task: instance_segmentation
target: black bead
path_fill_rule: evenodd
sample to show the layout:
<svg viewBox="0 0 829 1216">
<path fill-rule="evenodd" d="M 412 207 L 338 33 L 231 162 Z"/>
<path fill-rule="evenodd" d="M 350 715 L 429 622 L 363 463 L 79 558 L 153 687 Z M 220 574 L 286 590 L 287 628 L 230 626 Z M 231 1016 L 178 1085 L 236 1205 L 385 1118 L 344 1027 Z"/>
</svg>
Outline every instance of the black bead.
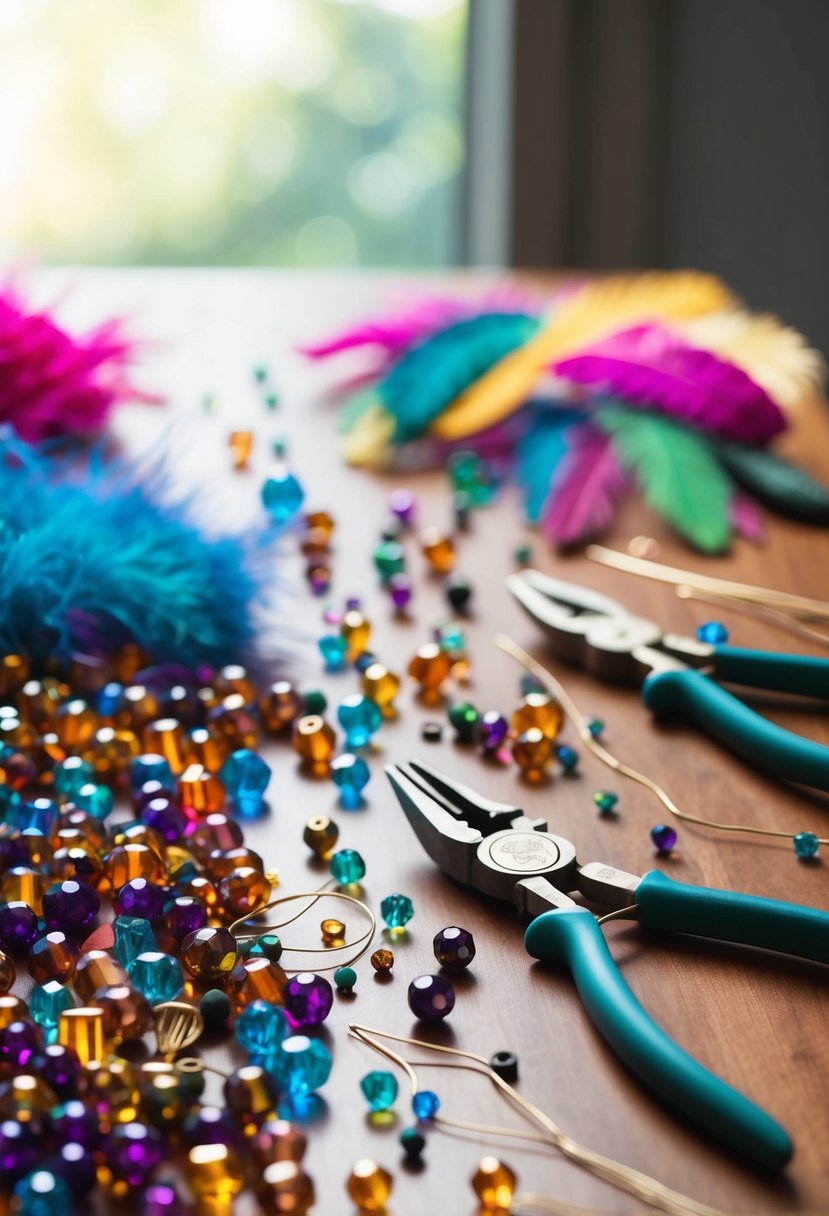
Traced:
<svg viewBox="0 0 829 1216">
<path fill-rule="evenodd" d="M 421 731 L 421 736 L 423 740 L 427 742 L 436 743 L 441 741 L 443 728 L 440 722 L 430 721 L 423 724 Z"/>
<path fill-rule="evenodd" d="M 491 1069 L 503 1080 L 509 1082 L 515 1081 L 518 1076 L 518 1063 L 517 1056 L 512 1052 L 504 1050 L 494 1053 L 489 1062 Z"/>
<path fill-rule="evenodd" d="M 216 1033 L 227 1029 L 232 1011 L 232 1007 L 230 999 L 226 993 L 219 989 L 211 989 L 202 996 L 199 1002 L 199 1010 L 202 1016 L 206 1031 Z"/>
<path fill-rule="evenodd" d="M 408 1159 L 415 1162 L 419 1160 L 425 1147 L 426 1142 L 424 1136 L 414 1127 L 404 1129 L 400 1134 L 399 1139 Z"/>
<path fill-rule="evenodd" d="M 472 596 L 472 586 L 466 579 L 458 575 L 451 575 L 447 580 L 445 586 L 446 595 L 450 604 L 456 611 L 461 612 L 467 608 Z"/>
</svg>

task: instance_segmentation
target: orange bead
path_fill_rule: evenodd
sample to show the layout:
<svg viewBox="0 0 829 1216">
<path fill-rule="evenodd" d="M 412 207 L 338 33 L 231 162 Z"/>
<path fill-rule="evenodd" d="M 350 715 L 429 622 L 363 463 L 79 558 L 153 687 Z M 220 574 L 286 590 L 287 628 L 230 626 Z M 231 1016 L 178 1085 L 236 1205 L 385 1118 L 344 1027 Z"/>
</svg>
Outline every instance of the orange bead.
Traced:
<svg viewBox="0 0 829 1216">
<path fill-rule="evenodd" d="M 245 960 L 243 967 L 246 974 L 243 992 L 239 994 L 245 1004 L 256 999 L 262 999 L 275 1004 L 281 1004 L 288 977 L 280 965 L 264 957 L 255 957 Z"/>
<path fill-rule="evenodd" d="M 558 702 L 544 692 L 528 693 L 521 706 L 513 713 L 511 723 L 514 733 L 520 734 L 531 728 L 537 728 L 551 739 L 555 739 L 559 733 L 563 723 L 563 711 Z"/>
<path fill-rule="evenodd" d="M 143 685 L 131 684 L 124 689 L 121 702 L 116 713 L 116 724 L 125 728 L 129 728 L 139 733 L 147 726 L 158 719 L 161 712 L 161 704 L 158 695 Z"/>
<path fill-rule="evenodd" d="M 209 773 L 217 773 L 230 753 L 231 747 L 227 739 L 214 729 L 209 729 L 205 727 L 196 727 L 189 732 L 188 741 L 188 749 L 194 761 L 203 766 Z"/>
<path fill-rule="evenodd" d="M 276 733 L 288 727 L 301 715 L 303 704 L 302 696 L 288 681 L 278 681 L 270 686 L 269 690 L 259 699 L 259 708 L 262 719 L 268 731 Z"/>
<path fill-rule="evenodd" d="M 234 970 L 238 957 L 238 946 L 236 941 L 226 928 L 205 927 L 185 937 L 181 946 L 181 961 L 190 974 L 200 979 L 216 979 L 226 977 Z"/>
<path fill-rule="evenodd" d="M 218 893 L 214 884 L 207 878 L 201 875 L 197 875 L 177 883 L 177 893 L 183 896 L 193 896 L 200 899 L 209 912 L 218 906 Z"/>
<path fill-rule="evenodd" d="M 113 654 L 110 659 L 113 677 L 122 684 L 128 685 L 147 664 L 148 657 L 141 649 L 137 643 L 131 642 L 126 644 Z"/>
<path fill-rule="evenodd" d="M 325 529 L 319 528 L 311 528 L 303 539 L 300 546 L 302 553 L 310 558 L 320 558 L 329 551 L 329 536 Z"/>
<path fill-rule="evenodd" d="M 350 658 L 354 658 L 365 651 L 368 647 L 368 643 L 371 635 L 371 624 L 359 610 L 351 609 L 344 614 L 340 627 L 340 634 L 348 642 L 348 653 Z"/>
<path fill-rule="evenodd" d="M 336 526 L 335 521 L 329 512 L 322 510 L 306 513 L 305 518 L 305 524 L 310 529 L 320 529 L 325 532 L 329 540 L 333 534 Z"/>
<path fill-rule="evenodd" d="M 315 1190 L 313 1180 L 296 1162 L 284 1160 L 266 1165 L 256 1185 L 256 1194 L 262 1211 L 268 1216 L 307 1216 L 315 1202 Z"/>
<path fill-rule="evenodd" d="M 130 821 L 126 823 L 114 826 L 109 843 L 111 847 L 133 843 L 146 844 L 161 857 L 164 850 L 164 843 L 158 833 L 148 825 L 141 822 Z"/>
<path fill-rule="evenodd" d="M 347 1181 L 346 1186 L 349 1196 L 362 1213 L 382 1213 L 386 1211 L 386 1205 L 393 1188 L 393 1180 L 390 1173 L 370 1159 L 361 1159 L 355 1164 Z"/>
<path fill-rule="evenodd" d="M 294 724 L 292 742 L 294 749 L 304 762 L 314 765 L 326 765 L 333 755 L 336 745 L 336 734 L 332 726 L 319 715 L 308 715 L 297 719 Z"/>
<path fill-rule="evenodd" d="M 22 866 L 15 866 L 4 874 L 0 883 L 0 893 L 5 902 L 12 902 L 19 901 L 27 903 L 39 917 L 42 913 L 42 899 L 47 886 L 47 879 L 45 875 L 31 868 Z"/>
<path fill-rule="evenodd" d="M 125 1123 L 135 1121 L 138 1112 L 139 1090 L 137 1075 L 134 1065 L 121 1057 L 110 1055 L 102 1059 L 89 1061 L 81 1073 L 81 1090 L 86 1106 L 92 1109 L 102 1121 L 109 1123 Z M 101 1011 L 96 1011 L 103 1019 Z"/>
<path fill-rule="evenodd" d="M 64 843 L 70 843 L 68 837 L 64 842 L 64 833 L 71 831 L 80 833 L 81 838 L 95 848 L 99 849 L 103 848 L 107 841 L 107 832 L 103 822 L 85 811 L 73 806 L 62 809 L 57 825 L 57 837 Z"/>
<path fill-rule="evenodd" d="M 186 1158 L 185 1171 L 188 1183 L 197 1200 L 198 1211 L 221 1214 L 230 1213 L 233 1206 L 232 1200 L 244 1187 L 245 1175 L 242 1165 L 234 1149 L 223 1143 L 213 1143 L 192 1146 Z"/>
<path fill-rule="evenodd" d="M 101 1010 L 103 1034 L 107 1042 L 117 1045 L 122 1042 L 141 1037 L 151 1029 L 153 1024 L 152 1010 L 147 999 L 127 982 L 104 986 L 95 992 L 90 1002 L 91 1007 Z"/>
<path fill-rule="evenodd" d="M 517 1181 L 515 1172 L 508 1166 L 492 1156 L 482 1158 L 476 1171 L 470 1180 L 473 1189 L 480 1202 L 482 1212 L 501 1213 L 511 1209 Z"/>
<path fill-rule="evenodd" d="M 452 666 L 452 661 L 449 655 L 435 643 L 429 643 L 420 647 L 411 661 L 408 668 L 409 675 L 416 680 L 424 693 L 436 693 L 450 674 Z"/>
<path fill-rule="evenodd" d="M 434 572 L 443 575 L 449 574 L 454 568 L 456 556 L 453 540 L 435 528 L 427 528 L 422 532 L 420 537 L 421 551 Z"/>
<path fill-rule="evenodd" d="M 554 740 L 537 727 L 531 727 L 525 731 L 513 742 L 512 749 L 513 758 L 521 769 L 524 776 L 531 780 L 538 780 L 543 776 L 544 768 L 550 759 L 553 751 Z"/>
<path fill-rule="evenodd" d="M 4 953 L 0 951 L 0 993 L 8 993 L 15 981 L 17 973 L 15 965 L 11 958 Z"/>
<path fill-rule="evenodd" d="M 82 749 L 91 739 L 99 725 L 98 716 L 85 700 L 75 698 L 60 705 L 55 718 L 55 731 L 61 743 L 70 750 L 76 751 Z"/>
<path fill-rule="evenodd" d="M 122 965 L 108 952 L 100 949 L 93 949 L 82 953 L 76 965 L 73 986 L 76 993 L 84 1001 L 89 1001 L 99 989 L 128 983 L 128 975 Z"/>
<path fill-rule="evenodd" d="M 114 893 L 132 879 L 143 878 L 154 884 L 162 884 L 166 878 L 166 868 L 160 856 L 146 844 L 130 844 L 117 846 L 108 852 L 104 859 L 105 873 Z"/>
<path fill-rule="evenodd" d="M 224 852 L 241 847 L 243 843 L 243 834 L 239 824 L 224 813 L 216 812 L 204 817 L 187 838 L 189 847 L 196 858 L 203 862 L 214 852 Z"/>
<path fill-rule="evenodd" d="M 221 879 L 218 888 L 219 900 L 227 916 L 234 920 L 244 916 L 250 916 L 263 908 L 271 899 L 271 884 L 258 869 L 248 866 L 235 869 Z"/>
<path fill-rule="evenodd" d="M 260 1128 L 250 1147 L 254 1159 L 260 1170 L 275 1162 L 289 1161 L 297 1164 L 303 1160 L 307 1146 L 307 1137 L 287 1120 L 275 1119 L 267 1122 Z"/>
<path fill-rule="evenodd" d="M 59 707 L 70 695 L 69 686 L 47 676 L 42 680 L 35 679 L 27 681 L 21 689 L 18 700 L 21 716 L 42 731 L 48 730 L 55 720 Z"/>
<path fill-rule="evenodd" d="M 0 1031 L 13 1022 L 30 1020 L 30 1015 L 27 1006 L 20 997 L 7 993 L 0 996 Z"/>
<path fill-rule="evenodd" d="M 265 863 L 260 854 L 244 846 L 238 846 L 227 850 L 216 850 L 212 852 L 206 862 L 206 867 L 214 880 L 223 878 L 235 869 L 242 867 L 250 867 L 262 874 L 265 874 Z"/>
<path fill-rule="evenodd" d="M 207 725 L 225 739 L 233 750 L 241 748 L 256 749 L 261 741 L 261 727 L 254 704 L 250 703 L 243 693 L 233 692 L 223 697 L 221 701 L 208 712 Z"/>
<path fill-rule="evenodd" d="M 83 758 L 92 764 L 98 774 L 109 777 L 114 777 L 128 769 L 132 760 L 140 754 L 141 748 L 136 734 L 130 729 L 115 729 L 109 726 L 105 726 L 98 729 L 83 750 Z"/>
<path fill-rule="evenodd" d="M 253 449 L 254 437 L 252 430 L 237 430 L 230 433 L 228 442 L 233 458 L 233 466 L 236 471 L 244 471 L 248 466 Z"/>
<path fill-rule="evenodd" d="M 381 948 L 371 954 L 370 961 L 372 968 L 379 973 L 387 973 L 391 971 L 394 965 L 394 956 L 392 950 Z"/>
<path fill-rule="evenodd" d="M 15 694 L 29 680 L 29 662 L 24 656 L 15 653 L 5 655 L 0 658 L 0 695 Z"/>
<path fill-rule="evenodd" d="M 0 707 L 0 744 L 23 751 L 28 751 L 37 739 L 37 734 L 33 725 L 20 719 L 14 707 Z"/>
<path fill-rule="evenodd" d="M 224 787 L 218 777 L 200 764 L 189 764 L 178 780 L 178 790 L 184 812 L 190 820 L 197 820 L 222 809 L 225 797 Z"/>
<path fill-rule="evenodd" d="M 23 1073 L 10 1078 L 2 1087 L 0 1093 L 0 1118 L 7 1119 L 12 1118 L 21 1123 L 38 1122 L 48 1115 L 57 1102 L 56 1095 L 47 1082 L 35 1075 Z"/>
<path fill-rule="evenodd" d="M 162 755 L 168 762 L 173 773 L 177 775 L 183 772 L 187 765 L 187 738 L 180 722 L 173 718 L 161 718 L 148 723 L 144 726 L 143 733 L 144 750 L 148 753 Z"/>
<path fill-rule="evenodd" d="M 36 983 L 43 984 L 52 979 L 63 983 L 70 981 L 73 977 L 76 965 L 80 957 L 80 950 L 77 944 L 62 931 L 54 930 L 37 939 L 30 950 L 28 961 L 29 973 Z"/>
<path fill-rule="evenodd" d="M 382 663 L 372 663 L 362 674 L 362 688 L 363 694 L 378 705 L 387 717 L 391 715 L 393 703 L 400 689 L 400 677 L 388 670 Z"/>
<path fill-rule="evenodd" d="M 256 701 L 258 690 L 255 681 L 246 668 L 240 664 L 228 664 L 221 668 L 215 675 L 213 682 L 215 690 L 221 697 L 236 693 L 241 694 L 247 704 L 252 704 Z"/>
</svg>

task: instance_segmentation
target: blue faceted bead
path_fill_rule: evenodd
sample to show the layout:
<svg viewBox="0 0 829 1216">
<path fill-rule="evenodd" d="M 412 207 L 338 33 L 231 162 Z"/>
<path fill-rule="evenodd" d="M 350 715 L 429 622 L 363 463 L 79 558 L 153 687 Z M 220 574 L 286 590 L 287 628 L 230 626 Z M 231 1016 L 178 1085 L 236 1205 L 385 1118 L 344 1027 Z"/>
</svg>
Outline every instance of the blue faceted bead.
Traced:
<svg viewBox="0 0 829 1216">
<path fill-rule="evenodd" d="M 802 859 L 809 859 L 814 857 L 818 854 L 819 848 L 819 838 L 812 832 L 805 831 L 799 833 L 794 836 L 793 841 L 794 849 L 797 856 Z"/>
<path fill-rule="evenodd" d="M 325 635 L 318 640 L 318 647 L 323 658 L 326 670 L 332 672 L 342 671 L 346 662 L 348 647 L 347 639 L 339 635 L 333 634 Z"/>
<path fill-rule="evenodd" d="M 184 979 L 181 964 L 173 956 L 153 950 L 139 955 L 127 969 L 133 984 L 146 998 L 152 1006 L 177 999 L 183 989 Z"/>
<path fill-rule="evenodd" d="M 380 1070 L 373 1070 L 363 1077 L 360 1083 L 361 1089 L 372 1111 L 385 1111 L 390 1109 L 396 1100 L 398 1092 L 398 1083 L 396 1078 L 391 1072 Z"/>
<path fill-rule="evenodd" d="M 283 526 L 290 522 L 299 511 L 304 500 L 304 492 L 300 483 L 292 473 L 283 468 L 278 471 L 277 475 L 266 479 L 261 491 L 262 502 L 276 525 Z"/>
<path fill-rule="evenodd" d="M 243 816 L 255 817 L 261 812 L 263 804 L 263 796 L 268 786 L 271 775 L 271 768 L 260 755 L 246 748 L 241 748 L 232 753 L 222 765 L 219 776 L 227 794 L 239 814 Z"/>
<path fill-rule="evenodd" d="M 271 1057 L 278 1047 L 290 1034 L 290 1028 L 283 1009 L 265 1000 L 258 999 L 248 1004 L 235 1023 L 236 1035 L 241 1046 L 253 1056 L 258 1058 Z"/>
<path fill-rule="evenodd" d="M 5 821 L 10 812 L 21 803 L 21 798 L 19 793 L 7 785 L 0 785 L 0 821 Z"/>
<path fill-rule="evenodd" d="M 331 761 L 330 767 L 331 778 L 340 790 L 340 802 L 345 808 L 354 809 L 362 804 L 362 791 L 370 780 L 370 770 L 365 760 L 351 753 L 345 753 Z"/>
<path fill-rule="evenodd" d="M 710 621 L 699 626 L 696 632 L 699 641 L 711 645 L 718 645 L 727 642 L 729 634 L 727 628 L 720 622 L 714 621 Z"/>
<path fill-rule="evenodd" d="M 51 1032 L 57 1027 L 60 1014 L 66 1010 L 73 1008 L 75 1003 L 70 989 L 65 985 L 55 980 L 50 980 L 43 984 L 34 987 L 29 995 L 28 1000 L 29 1011 L 36 1022 Z"/>
<path fill-rule="evenodd" d="M 120 708 L 124 691 L 124 687 L 121 683 L 113 681 L 106 684 L 97 695 L 95 702 L 95 708 L 98 714 L 103 717 L 112 717 Z"/>
<path fill-rule="evenodd" d="M 38 798 L 34 800 L 10 806 L 7 812 L 6 821 L 10 826 L 22 832 L 31 830 L 46 836 L 50 835 L 57 822 L 59 811 L 57 803 L 48 798 Z"/>
<path fill-rule="evenodd" d="M 78 808 L 87 812 L 94 817 L 100 820 L 106 819 L 112 811 L 114 806 L 114 797 L 112 791 L 109 787 L 92 782 L 88 782 L 77 790 L 73 797 L 73 801 Z"/>
<path fill-rule="evenodd" d="M 419 1119 L 428 1120 L 433 1118 L 437 1113 L 441 1105 L 440 1100 L 436 1094 L 432 1091 L 426 1090 L 422 1090 L 415 1093 L 412 1099 L 412 1109 L 415 1115 Z"/>
<path fill-rule="evenodd" d="M 58 1175 L 49 1170 L 39 1169 L 31 1172 L 17 1182 L 13 1189 L 12 1209 L 22 1216 L 63 1216 L 74 1210 L 74 1202 L 71 1190 L 65 1181 Z"/>
<path fill-rule="evenodd" d="M 330 862 L 330 872 L 339 885 L 347 885 L 360 882 L 366 872 L 366 867 L 363 858 L 355 849 L 342 849 L 332 855 Z"/>
<path fill-rule="evenodd" d="M 383 919 L 388 928 L 393 929 L 401 928 L 409 922 L 414 914 L 414 908 L 411 899 L 399 893 L 394 893 L 383 899 L 380 908 Z"/>
<path fill-rule="evenodd" d="M 165 757 L 157 754 L 147 753 L 132 760 L 130 768 L 130 786 L 133 793 L 139 793 L 148 781 L 158 781 L 160 787 L 166 789 L 175 789 L 175 780 L 169 764 Z"/>
<path fill-rule="evenodd" d="M 567 745 L 562 744 L 556 747 L 556 756 L 558 761 L 565 773 L 571 773 L 577 768 L 579 761 L 579 755 L 577 751 Z"/>
<path fill-rule="evenodd" d="M 56 793 L 70 801 L 74 801 L 75 796 L 79 789 L 95 780 L 95 771 L 92 765 L 78 756 L 70 756 L 56 766 L 54 774 L 54 788 Z"/>
<path fill-rule="evenodd" d="M 363 695 L 357 694 L 345 699 L 338 708 L 337 717 L 346 734 L 345 743 L 349 749 L 358 749 L 367 745 L 382 723 L 382 711 L 376 703 Z"/>
<path fill-rule="evenodd" d="M 157 943 L 150 922 L 143 918 L 127 916 L 117 916 L 114 921 L 115 942 L 114 953 L 118 962 L 128 970 L 135 960 L 142 954 L 157 950 Z"/>
<path fill-rule="evenodd" d="M 310 1093 L 321 1087 L 329 1078 L 333 1062 L 332 1054 L 322 1041 L 302 1035 L 294 1035 L 282 1040 L 269 1064 L 278 1082 L 281 1091 L 290 1095 L 302 1095 Z"/>
</svg>

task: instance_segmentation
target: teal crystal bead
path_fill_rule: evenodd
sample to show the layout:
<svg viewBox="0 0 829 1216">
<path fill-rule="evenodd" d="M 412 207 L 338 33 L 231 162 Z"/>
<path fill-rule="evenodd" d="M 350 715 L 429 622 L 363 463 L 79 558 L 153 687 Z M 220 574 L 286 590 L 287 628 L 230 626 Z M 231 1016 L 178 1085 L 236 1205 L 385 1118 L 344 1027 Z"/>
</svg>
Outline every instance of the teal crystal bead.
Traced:
<svg viewBox="0 0 829 1216">
<path fill-rule="evenodd" d="M 175 779 L 168 761 L 162 755 L 148 753 L 137 757 L 131 762 L 130 771 L 130 787 L 134 793 L 139 792 L 148 781 L 158 781 L 161 787 L 168 789 L 175 789 Z"/>
<path fill-rule="evenodd" d="M 348 650 L 348 642 L 346 638 L 336 634 L 330 634 L 319 638 L 317 643 L 325 665 L 325 669 L 330 672 L 338 672 L 344 669 L 346 662 Z"/>
<path fill-rule="evenodd" d="M 411 899 L 399 893 L 395 893 L 383 898 L 380 907 L 381 914 L 386 925 L 390 929 L 399 929 L 406 925 L 414 915 L 414 908 Z"/>
<path fill-rule="evenodd" d="M 396 574 L 403 573 L 405 566 L 405 557 L 403 547 L 395 540 L 385 540 L 375 550 L 373 556 L 374 564 L 382 582 L 386 583 Z"/>
<path fill-rule="evenodd" d="M 59 1018 L 61 1013 L 68 1009 L 73 1008 L 75 1003 L 70 989 L 65 985 L 55 980 L 50 980 L 43 984 L 35 986 L 29 995 L 28 1000 L 29 1011 L 35 1021 L 49 1031 L 57 1028 Z"/>
<path fill-rule="evenodd" d="M 805 831 L 799 833 L 794 836 L 793 841 L 794 849 L 797 856 L 802 859 L 809 859 L 817 856 L 819 849 L 819 838 L 812 832 Z"/>
<path fill-rule="evenodd" d="M 618 794 L 612 791 L 596 791 L 593 795 L 593 800 L 602 815 L 609 815 L 615 812 L 618 802 Z"/>
<path fill-rule="evenodd" d="M 290 1028 L 284 1010 L 280 1007 L 264 1000 L 257 999 L 250 1003 L 238 1018 L 235 1027 L 237 1039 L 243 1048 L 254 1058 L 271 1057 L 278 1047 L 290 1034 Z"/>
<path fill-rule="evenodd" d="M 451 655 L 463 654 L 466 649 L 466 640 L 464 632 L 460 625 L 455 620 L 439 624 L 435 629 L 435 639 L 441 649 Z"/>
<path fill-rule="evenodd" d="M 556 757 L 564 772 L 571 773 L 575 771 L 579 763 L 579 755 L 577 751 L 567 745 L 563 744 L 556 747 Z"/>
<path fill-rule="evenodd" d="M 699 641 L 711 645 L 719 645 L 727 642 L 729 636 L 728 631 L 722 623 L 717 621 L 709 621 L 698 627 L 696 634 Z"/>
<path fill-rule="evenodd" d="M 362 804 L 362 792 L 370 779 L 370 770 L 365 760 L 350 753 L 345 753 L 332 761 L 330 765 L 330 776 L 339 789 L 339 796 L 342 806 L 349 809 L 355 809 Z"/>
<path fill-rule="evenodd" d="M 329 1078 L 333 1062 L 332 1054 L 322 1041 L 302 1035 L 294 1035 L 282 1040 L 269 1063 L 282 1092 L 294 1096 L 309 1094 L 322 1086 Z"/>
<path fill-rule="evenodd" d="M 115 941 L 114 952 L 116 958 L 127 970 L 140 954 L 157 950 L 157 942 L 150 922 L 144 918 L 125 916 L 117 916 L 114 922 Z"/>
<path fill-rule="evenodd" d="M 345 745 L 351 749 L 358 749 L 367 745 L 383 721 L 382 710 L 375 702 L 359 693 L 346 698 L 339 706 L 337 712 L 338 721 L 345 732 Z"/>
<path fill-rule="evenodd" d="M 457 451 L 450 456 L 448 467 L 450 480 L 454 491 L 467 493 L 471 507 L 478 508 L 488 504 L 492 499 L 496 490 L 496 484 L 491 466 L 487 460 L 470 451 Z"/>
<path fill-rule="evenodd" d="M 4 784 L 0 786 L 0 822 L 5 821 L 9 813 L 14 808 L 20 805 L 21 801 L 20 794 L 7 785 Z"/>
<path fill-rule="evenodd" d="M 246 748 L 235 750 L 220 768 L 219 776 L 227 794 L 239 814 L 248 817 L 254 817 L 261 813 L 264 794 L 270 781 L 271 768 L 259 754 Z"/>
<path fill-rule="evenodd" d="M 366 873 L 366 867 L 363 858 L 355 849 L 343 849 L 334 853 L 330 861 L 330 871 L 335 880 L 342 886 L 360 882 Z"/>
<path fill-rule="evenodd" d="M 334 974 L 334 983 L 339 991 L 345 993 L 351 993 L 357 982 L 357 973 L 352 967 L 344 966 L 337 969 Z"/>
<path fill-rule="evenodd" d="M 327 709 L 328 703 L 327 699 L 323 691 L 318 689 L 312 689 L 303 693 L 303 715 L 323 715 Z"/>
<path fill-rule="evenodd" d="M 380 1070 L 374 1070 L 365 1075 L 360 1082 L 360 1088 L 371 1110 L 376 1112 L 389 1110 L 393 1106 L 398 1094 L 398 1083 L 396 1078 L 391 1072 Z"/>
<path fill-rule="evenodd" d="M 303 503 L 305 495 L 301 485 L 295 476 L 285 468 L 281 468 L 276 474 L 265 481 L 261 491 L 262 502 L 276 525 L 282 527 L 289 523 L 299 511 Z"/>
<path fill-rule="evenodd" d="M 95 818 L 102 820 L 106 819 L 112 812 L 114 805 L 114 797 L 112 791 L 109 787 L 91 782 L 87 782 L 76 791 L 72 800 L 78 808 L 85 811 Z"/>
<path fill-rule="evenodd" d="M 591 738 L 596 739 L 600 738 L 605 728 L 605 724 L 603 720 L 597 717 L 589 716 L 586 721 Z"/>
<path fill-rule="evenodd" d="M 59 812 L 58 804 L 51 799 L 42 797 L 26 802 L 19 802 L 9 807 L 6 816 L 6 822 L 13 828 L 22 833 L 27 832 L 32 832 L 45 836 L 50 836 L 57 823 Z"/>
<path fill-rule="evenodd" d="M 95 781 L 95 771 L 92 765 L 78 756 L 70 756 L 56 766 L 54 773 L 54 789 L 57 794 L 70 801 L 74 801 L 75 796 L 82 787 Z"/>
<path fill-rule="evenodd" d="M 21 1216 L 63 1216 L 75 1210 L 72 1192 L 66 1182 L 58 1175 L 47 1169 L 37 1169 L 28 1174 L 16 1183 L 12 1192 L 11 1210 Z"/>
<path fill-rule="evenodd" d="M 427 1120 L 432 1119 L 437 1113 L 441 1105 L 440 1100 L 437 1095 L 432 1091 L 426 1090 L 416 1091 L 412 1099 L 412 1108 L 413 1112 L 418 1119 Z"/>
<path fill-rule="evenodd" d="M 184 979 L 181 965 L 177 959 L 170 955 L 154 950 L 140 954 L 127 969 L 132 983 L 146 998 L 152 1006 L 177 999 L 183 989 Z"/>
<path fill-rule="evenodd" d="M 283 946 L 279 937 L 276 933 L 267 933 L 259 937 L 255 942 L 251 943 L 250 948 L 247 952 L 250 957 L 266 957 L 272 962 L 279 962 L 283 952 Z M 242 941 L 240 948 L 245 945 Z"/>
</svg>

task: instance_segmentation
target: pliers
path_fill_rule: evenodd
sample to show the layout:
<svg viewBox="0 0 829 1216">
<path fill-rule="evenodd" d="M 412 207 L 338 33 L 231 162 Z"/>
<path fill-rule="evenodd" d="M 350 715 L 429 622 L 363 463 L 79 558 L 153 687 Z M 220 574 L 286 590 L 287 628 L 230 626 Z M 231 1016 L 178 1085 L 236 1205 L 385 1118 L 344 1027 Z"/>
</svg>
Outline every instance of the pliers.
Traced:
<svg viewBox="0 0 829 1216">
<path fill-rule="evenodd" d="M 691 638 L 664 633 L 655 622 L 633 615 L 615 599 L 529 569 L 507 577 L 507 588 L 527 612 L 546 632 L 553 652 L 564 661 L 582 667 L 597 676 L 615 682 L 642 684 L 642 699 L 658 715 L 686 717 L 737 755 L 781 778 L 829 792 L 829 749 L 766 720 L 716 682 L 829 700 L 829 660 L 808 655 L 794 655 L 703 643 Z"/>
<path fill-rule="evenodd" d="M 766 1112 L 688 1055 L 655 1023 L 639 1003 L 613 961 L 596 917 L 566 894 L 576 891 L 589 901 L 638 921 L 647 929 L 676 932 L 769 949 L 829 964 L 829 914 L 803 906 L 678 883 L 658 871 L 639 877 L 602 862 L 578 863 L 574 843 L 548 831 L 545 820 L 528 818 L 518 807 L 491 801 L 423 764 L 414 761 L 385 770 L 403 809 L 425 851 L 449 877 L 496 900 L 513 903 L 521 913 L 535 917 L 525 933 L 525 948 L 535 959 L 566 963 L 592 1021 L 611 1047 L 639 1079 L 671 1107 L 724 1146 L 768 1170 L 782 1168 L 793 1153 L 789 1134 Z"/>
</svg>

